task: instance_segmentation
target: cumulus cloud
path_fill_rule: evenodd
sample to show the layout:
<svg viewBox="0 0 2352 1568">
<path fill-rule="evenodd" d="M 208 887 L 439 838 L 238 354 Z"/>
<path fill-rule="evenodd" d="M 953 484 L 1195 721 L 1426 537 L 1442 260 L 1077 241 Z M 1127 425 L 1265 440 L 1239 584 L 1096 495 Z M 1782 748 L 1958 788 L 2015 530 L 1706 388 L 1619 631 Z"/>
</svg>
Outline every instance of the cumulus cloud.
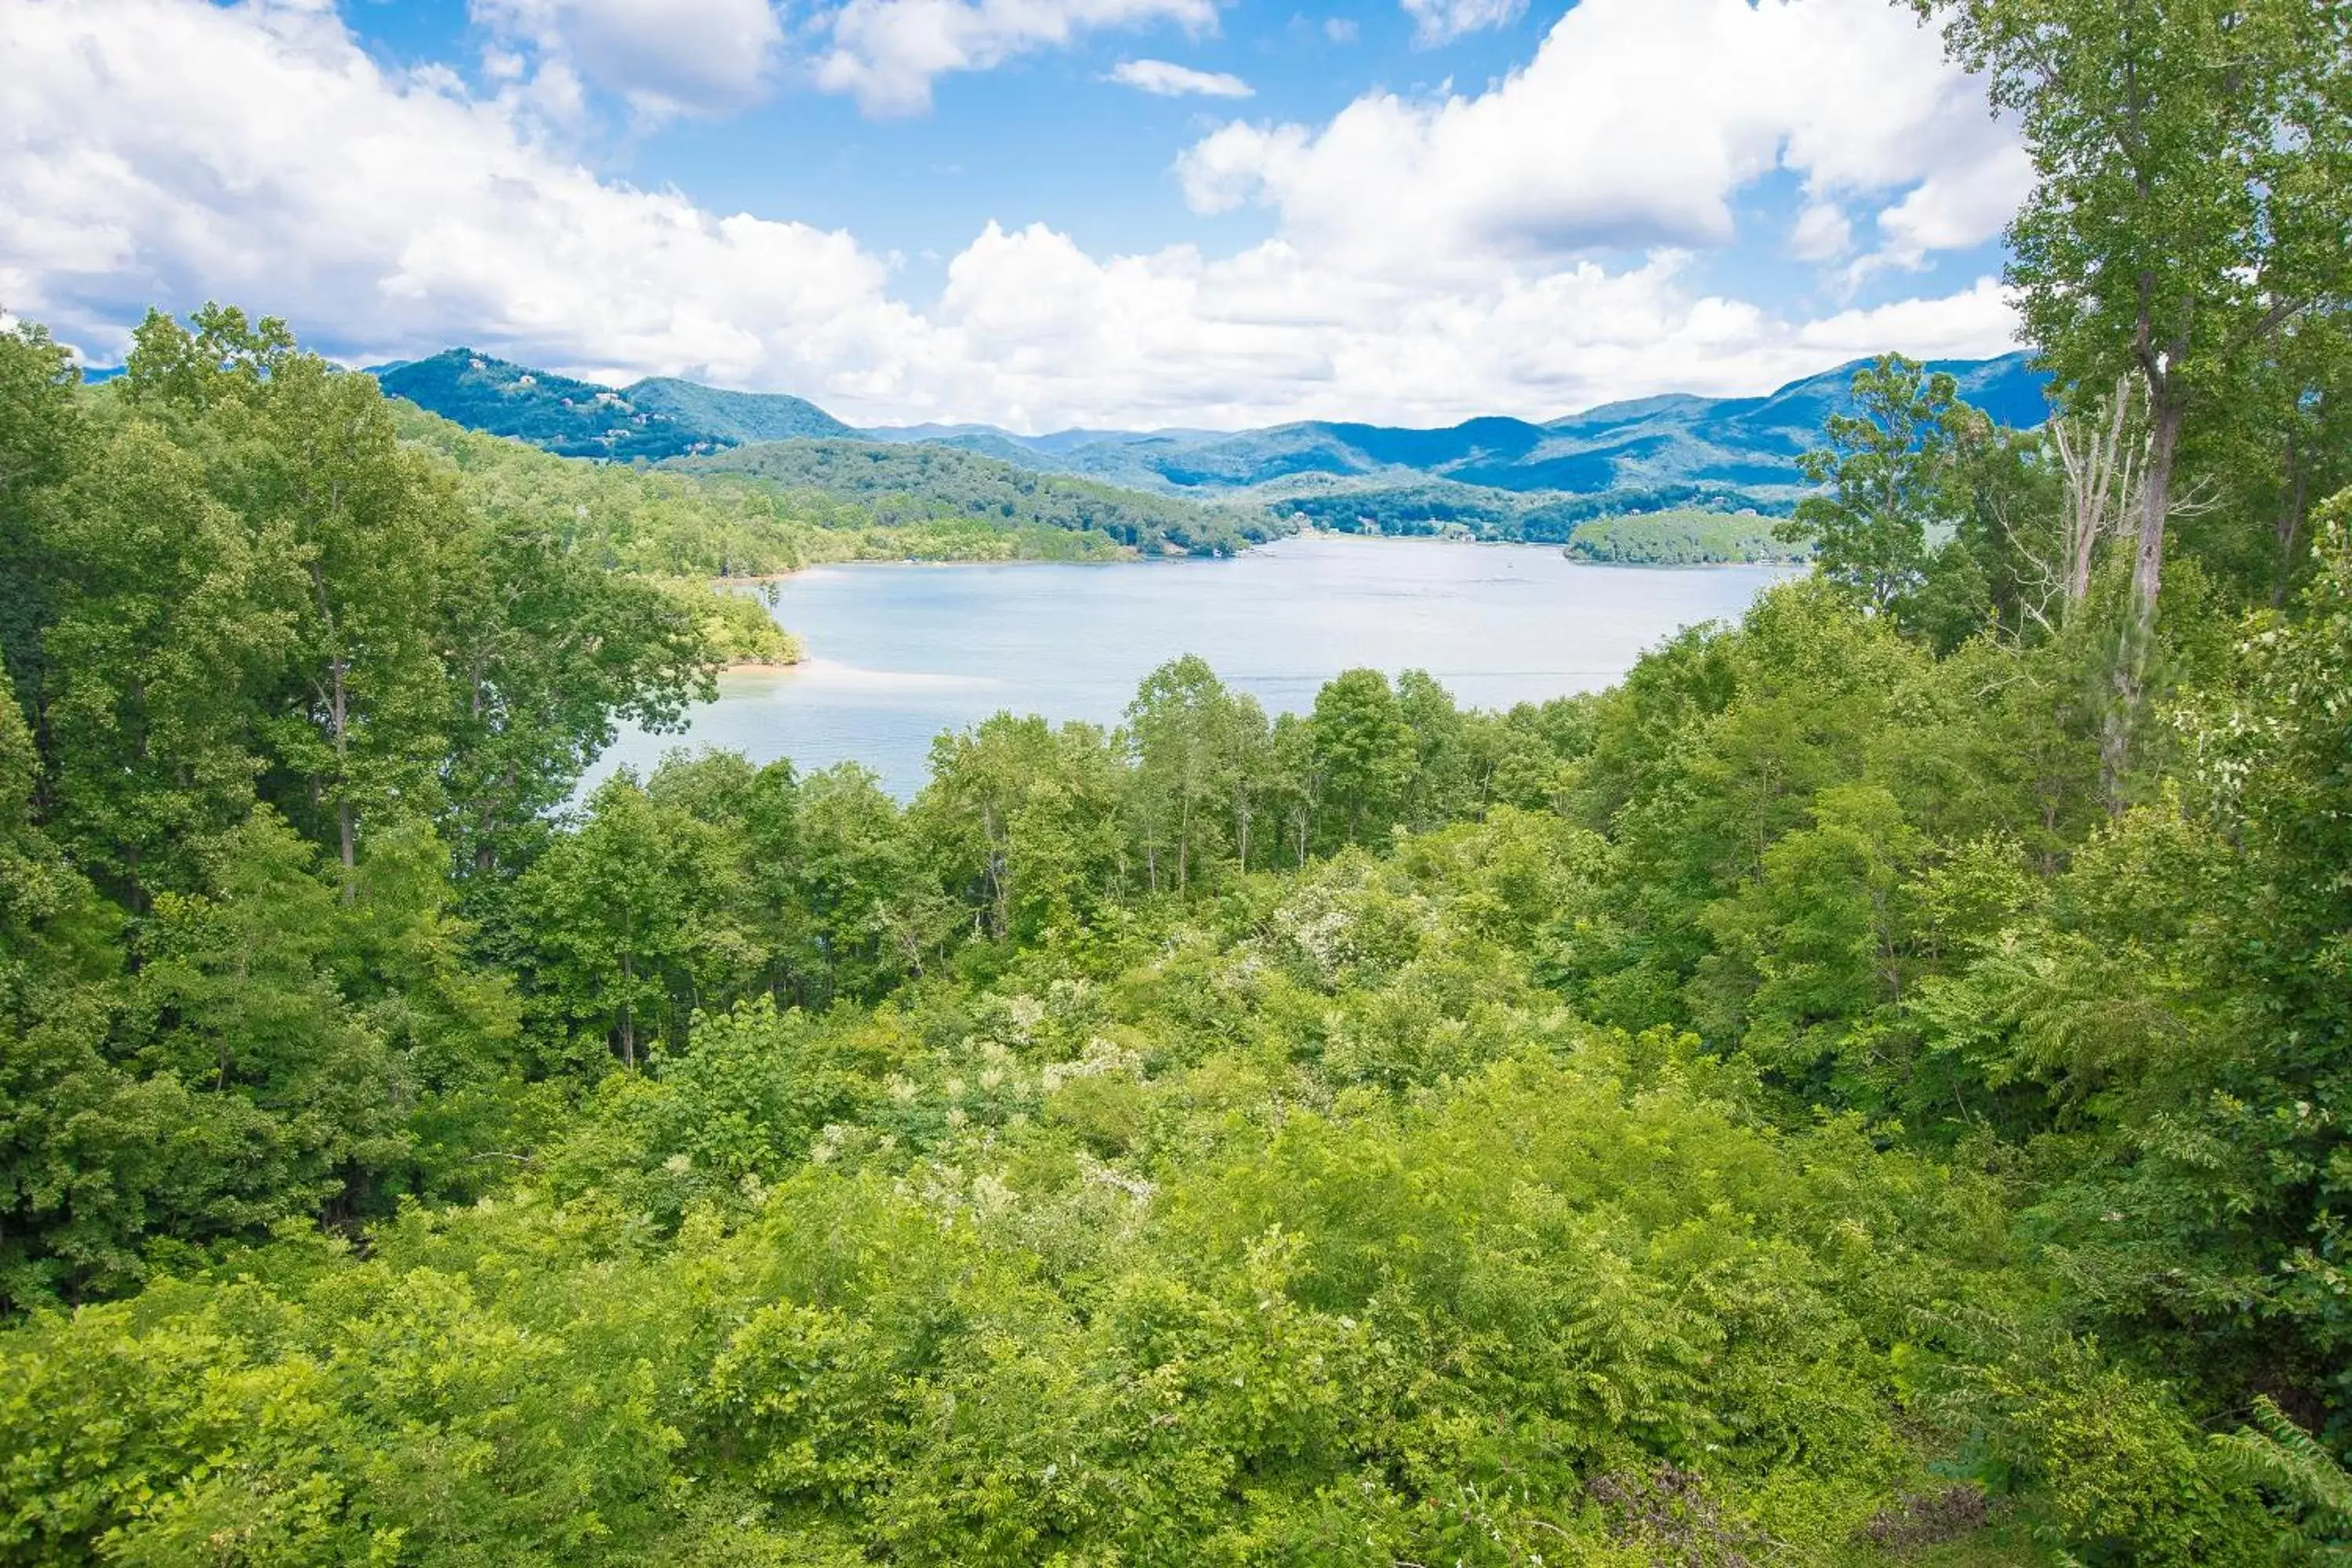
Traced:
<svg viewBox="0 0 2352 1568">
<path fill-rule="evenodd" d="M 1444 424 L 1478 412 L 1546 416 L 1609 399 L 1674 389 L 1749 393 L 1867 353 L 1972 355 L 2007 348 L 2013 317 L 1996 285 L 1806 321 L 1706 288 L 1689 248 L 1655 244 L 1631 261 L 1517 250 L 1454 256 L 1443 267 L 1349 246 L 1349 223 L 1284 216 L 1274 237 L 1227 257 L 1177 245 L 1145 255 L 1093 255 L 1051 226 L 989 225 L 949 262 L 940 295 L 919 306 L 894 296 L 892 267 L 847 232 L 701 208 L 682 195 L 601 179 L 549 140 L 546 119 L 502 88 L 473 95 L 446 68 L 398 73 L 372 59 L 331 11 L 306 0 L 0 0 L 0 301 L 110 361 L 143 307 L 226 299 L 289 316 L 309 339 L 359 363 L 461 343 L 610 382 L 656 373 L 803 394 L 855 421 L 985 418 L 1034 430 L 1075 424 L 1238 426 L 1318 416 Z M 1959 195 L 1920 199 L 1907 217 L 1923 245 L 1986 220 Z M 1330 132 L 1265 132 L 1309 162 Z M 1459 216 L 1424 237 L 1433 253 L 1482 229 Z M 1397 189 L 1416 201 L 1429 168 L 1409 165 Z M 1407 200 L 1395 222 L 1422 220 Z"/>
<path fill-rule="evenodd" d="M 530 117 L 508 101 L 468 99 L 444 70 L 395 76 L 375 64 L 329 9 L 266 1 L 229 10 L 187 0 L 0 0 L 0 122 L 12 128 L 0 151 L 0 278 L 11 305 L 100 343 L 152 301 L 184 306 L 214 295 L 270 309 L 358 352 L 408 353 L 459 340 L 522 346 L 577 366 L 699 365 L 724 378 L 832 374 L 841 364 L 900 363 L 923 332 L 911 313 L 885 298 L 886 266 L 843 232 L 703 212 L 681 196 L 602 181 L 533 138 Z"/>
<path fill-rule="evenodd" d="M 1210 30 L 1215 24 L 1215 0 L 850 0 L 831 18 L 831 45 L 817 62 L 816 81 L 823 89 L 853 94 L 868 113 L 886 115 L 919 112 L 929 106 L 932 83 L 941 75 L 992 68 L 1016 55 L 1042 47 L 1065 47 L 1086 31 L 1173 23 L 1193 31 Z"/>
<path fill-rule="evenodd" d="M 1231 99 L 1253 97 L 1253 89 L 1240 78 L 1232 74 L 1206 72 L 1167 61 L 1148 58 L 1121 61 L 1108 74 L 1110 79 L 1158 96 L 1181 96 L 1192 95 Z"/>
<path fill-rule="evenodd" d="M 1524 12 L 1527 0 L 1402 0 L 1402 8 L 1415 22 L 1416 41 L 1424 47 L 1433 47 L 1474 31 L 1507 25 Z"/>
<path fill-rule="evenodd" d="M 784 34 L 770 0 L 471 0 L 474 19 L 505 39 L 530 45 L 546 62 L 622 96 L 645 113 L 720 114 L 740 109 L 758 97 L 767 83 Z M 509 50 L 493 48 L 484 62 L 492 77 L 519 78 L 524 62 Z"/>
<path fill-rule="evenodd" d="M 1893 219 L 1920 244 L 1941 248 L 1990 237 L 2024 189 L 2012 137 L 1988 115 L 1980 90 L 1944 63 L 1936 36 L 1878 0 L 1584 0 L 1556 24 L 1529 64 L 1483 93 L 1420 100 L 1383 91 L 1360 97 L 1322 127 L 1234 122 L 1182 154 L 1177 170 L 1192 205 L 1206 213 L 1254 203 L 1276 209 L 1286 231 L 1331 249 L 1404 266 L 1568 257 L 1596 247 L 1721 246 L 1734 239 L 1733 194 L 1776 167 L 1797 172 L 1815 201 L 1913 186 L 1954 194 L 1928 198 L 1918 220 Z"/>
<path fill-rule="evenodd" d="M 1991 149 L 1989 154 L 1931 176 L 1878 216 L 1877 226 L 1884 245 L 1879 256 L 1891 265 L 1915 269 L 1931 251 L 1973 245 L 2000 231 L 2016 211 L 2021 192 L 2031 187 L 2033 171 L 2022 148 L 2008 145 Z"/>
<path fill-rule="evenodd" d="M 1853 226 L 1843 207 L 1832 202 L 1814 202 L 1803 206 L 1792 228 L 1790 239 L 1790 252 L 1801 259 L 1820 261 L 1843 256 L 1851 248 Z"/>
</svg>

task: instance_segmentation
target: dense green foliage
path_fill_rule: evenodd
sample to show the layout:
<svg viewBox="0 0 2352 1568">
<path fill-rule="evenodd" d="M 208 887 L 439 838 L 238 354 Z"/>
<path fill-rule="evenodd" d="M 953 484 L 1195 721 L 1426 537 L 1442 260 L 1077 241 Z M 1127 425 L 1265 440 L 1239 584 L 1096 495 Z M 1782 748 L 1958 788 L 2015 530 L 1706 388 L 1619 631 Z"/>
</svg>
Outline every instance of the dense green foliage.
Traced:
<svg viewBox="0 0 2352 1568">
<path fill-rule="evenodd" d="M 610 563 L 642 573 L 683 576 L 775 574 L 812 562 L 849 559 L 1109 560 L 1134 553 L 1223 553 L 1273 537 L 1278 527 L 1256 507 L 1213 508 L 1028 470 L 991 458 L 938 447 L 836 439 L 855 433 L 808 405 L 782 395 L 731 394 L 665 378 L 642 382 L 618 392 L 455 350 L 384 372 L 384 390 L 406 399 L 393 413 L 404 438 L 450 458 L 474 482 L 500 495 L 579 506 Z M 584 467 L 562 458 L 636 460 Z M 646 461 L 692 457 L 652 473 Z"/>
<path fill-rule="evenodd" d="M 1399 537 L 1457 537 L 1489 542 L 1567 544 L 1573 555 L 1588 553 L 1573 542 L 1584 531 L 1619 553 L 1593 557 L 1667 564 L 1798 559 L 1803 552 L 1775 538 L 1770 523 L 1738 510 L 1742 493 L 1729 487 L 1675 486 L 1654 489 L 1616 490 L 1600 498 L 1509 492 L 1439 479 L 1405 485 L 1321 479 L 1292 481 L 1254 492 L 1276 516 L 1336 532 Z"/>
<path fill-rule="evenodd" d="M 1805 558 L 1804 548 L 1776 537 L 1774 520 L 1753 515 L 1728 515 L 1706 511 L 1675 510 L 1659 513 L 1596 520 L 1577 524 L 1565 548 L 1570 557 L 1601 563 L 1679 565 L 1800 561 Z"/>
<path fill-rule="evenodd" d="M 993 528 L 1044 527 L 1101 538 L 1112 546 L 1160 553 L 1225 554 L 1274 536 L 1275 523 L 1255 507 L 1221 508 L 1121 489 L 1092 480 L 1040 473 L 974 453 L 924 444 L 887 444 L 839 440 L 788 440 L 671 459 L 665 468 L 697 475 L 746 475 L 790 492 L 808 492 L 856 501 L 868 508 L 877 523 L 892 527 L 976 523 Z"/>
<path fill-rule="evenodd" d="M 1111 560 L 1132 553 L 1109 536 L 995 514 L 977 516 L 936 500 L 876 501 L 779 486 L 731 474 L 684 475 L 667 469 L 564 460 L 515 441 L 478 435 L 396 402 L 392 414 L 404 440 L 447 460 L 457 471 L 463 494 L 477 504 L 545 509 L 571 518 L 576 546 L 607 567 L 664 580 L 684 589 L 709 579 L 780 574 L 813 563 L 847 560 Z"/>
<path fill-rule="evenodd" d="M 1116 730 L 1003 714 L 936 742 L 929 784 L 903 806 L 865 773 L 683 753 L 562 807 L 618 718 L 673 719 L 724 651 L 690 574 L 797 560 L 894 531 L 811 516 L 783 490 L 561 460 L 425 422 L 232 310 L 147 321 L 121 383 L 92 395 L 37 327 L 0 342 L 0 1563 L 848 1564 L 2314 1564 L 2352 1552 L 2352 489 L 2322 502 L 2347 353 L 2316 272 L 2178 385 L 2071 380 L 2048 426 L 2003 430 L 1925 366 L 1873 364 L 1809 461 L 1824 487 L 1798 518 L 1819 569 L 1651 652 L 1613 691 L 1496 714 L 1464 712 L 1427 674 L 1349 670 L 1274 720 L 1192 658 L 1154 671 Z M 2139 194 L 2084 150 L 2136 115 L 2235 168 L 2147 166 L 2189 185 L 2164 242 L 2239 260 L 2164 289 L 2257 289 L 2283 229 L 2219 220 L 2340 167 L 2347 60 L 2290 8 L 1968 0 L 1954 39 L 2001 73 L 2042 72 L 2025 132 L 2047 185 L 2021 223 L 2020 283 L 2119 239 Z M 2060 359 L 2116 336 L 2095 298 L 2049 333 Z M 2271 81 L 2264 135 L 2237 95 Z"/>
<path fill-rule="evenodd" d="M 375 393 L 224 311 L 191 335 L 155 321 L 119 396 L 89 401 L 37 331 L 6 339 L 8 546 L 47 594 L 11 605 L 20 703 L 2 706 L 6 1295 L 21 1322 L 0 1338 L 0 1561 L 339 1562 L 1808 1562 L 2290 1561 L 2344 1528 L 2332 1194 L 2345 1017 L 2340 767 L 2352 698 L 2352 540 L 2334 527 L 2292 615 L 2216 621 L 2270 581 L 2209 568 L 2168 649 L 2179 693 L 2119 811 L 2097 764 L 2107 594 L 1951 649 L 1828 575 L 1773 590 L 1741 626 L 1689 632 L 1608 694 L 1493 715 L 1462 712 L 1427 676 L 1352 671 L 1275 721 L 1191 658 L 1155 672 L 1116 731 L 1003 715 L 938 742 L 930 784 L 902 808 L 853 764 L 812 774 L 684 753 L 544 820 L 614 713 L 684 689 L 692 621 L 544 710 L 563 650 L 519 635 L 544 596 L 567 593 L 575 642 L 621 660 L 628 618 L 661 609 L 615 551 L 665 506 L 718 507 L 674 479 L 447 439 L 403 445 Z M 405 605 L 421 643 L 306 620 L 318 586 Z M 1960 533 L 1922 567 L 1916 602 L 1991 592 Z M 361 723 L 319 732 L 338 647 Z M 1953 446 L 1951 495 L 1990 485 Z"/>
</svg>

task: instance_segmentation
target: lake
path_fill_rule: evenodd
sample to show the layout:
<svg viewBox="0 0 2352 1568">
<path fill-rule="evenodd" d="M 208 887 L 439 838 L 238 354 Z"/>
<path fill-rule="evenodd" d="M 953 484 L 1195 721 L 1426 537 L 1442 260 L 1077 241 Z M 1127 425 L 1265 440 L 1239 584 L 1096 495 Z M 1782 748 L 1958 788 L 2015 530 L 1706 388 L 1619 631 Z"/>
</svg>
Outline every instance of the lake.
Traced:
<svg viewBox="0 0 2352 1568">
<path fill-rule="evenodd" d="M 1496 708 L 1609 686 L 1644 651 L 1690 624 L 1736 616 L 1787 567 L 1646 568 L 1571 563 L 1555 547 L 1319 536 L 1288 539 L 1231 559 L 1118 563 L 856 564 L 814 568 L 773 584 L 777 619 L 805 641 L 809 661 L 790 669 L 730 672 L 682 736 L 626 731 L 594 771 L 598 777 L 625 763 L 644 772 L 677 745 L 736 749 L 762 763 L 788 755 L 803 772 L 850 758 L 869 765 L 901 799 L 922 785 L 932 736 L 1005 710 L 1114 724 L 1148 671 L 1186 652 L 1202 655 L 1228 684 L 1255 694 L 1269 712 L 1309 710 L 1319 685 L 1349 667 L 1429 670 L 1465 706 Z"/>
</svg>

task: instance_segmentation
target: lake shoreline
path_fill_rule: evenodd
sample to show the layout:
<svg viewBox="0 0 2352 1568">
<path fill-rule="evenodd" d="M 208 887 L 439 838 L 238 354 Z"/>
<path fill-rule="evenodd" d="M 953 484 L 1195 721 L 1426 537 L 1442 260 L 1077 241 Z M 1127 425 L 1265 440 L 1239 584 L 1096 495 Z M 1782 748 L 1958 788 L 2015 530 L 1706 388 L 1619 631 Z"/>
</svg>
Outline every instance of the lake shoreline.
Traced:
<svg viewBox="0 0 2352 1568">
<path fill-rule="evenodd" d="M 1486 551 L 1532 550 L 1556 555 L 1574 565 L 1645 571 L 1710 571 L 1758 569 L 1801 569 L 1810 563 L 1767 558 L 1694 562 L 1654 562 L 1598 559 L 1571 553 L 1566 546 L 1548 542 L 1404 533 L 1371 533 L 1305 528 L 1226 554 L 1196 555 L 1183 552 L 1147 554 L 1137 551 L 1113 559 L 1076 559 L 1053 556 L 895 558 L 858 557 L 813 562 L 782 572 L 719 576 L 710 580 L 719 587 L 782 584 L 829 568 L 924 568 L 995 566 L 1087 566 L 1161 565 L 1238 561 L 1301 542 L 1366 545 L 1466 546 Z"/>
<path fill-rule="evenodd" d="M 869 768 L 894 799 L 910 799 L 926 780 L 933 741 L 1004 712 L 1116 727 L 1145 677 L 1170 659 L 1193 654 L 1271 714 L 1309 714 L 1320 687 L 1346 669 L 1425 670 L 1466 707 L 1496 710 L 1612 686 L 1643 651 L 1696 623 L 1736 619 L 1758 593 L 1791 574 L 1785 567 L 1690 568 L 1579 563 L 1547 543 L 1437 550 L 1452 541 L 1318 532 L 1284 539 L 1192 570 L 1096 572 L 1097 562 L 917 562 L 934 570 L 863 570 L 906 564 L 900 560 L 811 563 L 772 585 L 732 581 L 803 642 L 801 663 L 731 661 L 721 668 L 715 701 L 693 706 L 686 730 L 650 735 L 626 730 L 595 772 L 625 763 L 647 771 L 677 744 L 737 750 L 758 764 L 788 756 L 805 772 L 849 761 Z M 939 570 L 985 564 L 1023 570 Z"/>
</svg>

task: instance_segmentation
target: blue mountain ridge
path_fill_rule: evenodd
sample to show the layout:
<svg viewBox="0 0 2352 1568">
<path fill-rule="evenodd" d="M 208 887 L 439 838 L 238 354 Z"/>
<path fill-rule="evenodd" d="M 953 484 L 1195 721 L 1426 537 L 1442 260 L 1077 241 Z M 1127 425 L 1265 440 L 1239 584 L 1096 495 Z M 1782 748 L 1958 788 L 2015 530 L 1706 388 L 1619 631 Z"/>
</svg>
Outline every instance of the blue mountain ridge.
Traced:
<svg viewBox="0 0 2352 1568">
<path fill-rule="evenodd" d="M 1160 494 L 1281 504 L 1294 499 L 1417 487 L 1434 494 L 1460 487 L 1518 497 L 1622 498 L 1624 510 L 1670 504 L 1783 510 L 1805 489 L 1796 458 L 1819 441 L 1826 415 L 1848 405 L 1855 362 L 1745 399 L 1665 395 L 1602 405 L 1539 424 L 1505 416 L 1480 416 L 1441 429 L 1314 420 L 1245 431 L 1074 429 L 1031 437 L 976 423 L 856 429 L 799 396 L 717 389 L 674 378 L 649 378 L 615 390 L 458 348 L 375 371 L 385 390 L 472 429 L 519 438 L 562 455 L 649 462 L 777 441 L 817 438 L 949 447 L 1033 472 L 1068 474 Z M 2008 426 L 2037 425 L 2046 416 L 2045 380 L 2020 353 L 1991 360 L 1933 363 L 1956 376 L 1967 400 Z"/>
</svg>

